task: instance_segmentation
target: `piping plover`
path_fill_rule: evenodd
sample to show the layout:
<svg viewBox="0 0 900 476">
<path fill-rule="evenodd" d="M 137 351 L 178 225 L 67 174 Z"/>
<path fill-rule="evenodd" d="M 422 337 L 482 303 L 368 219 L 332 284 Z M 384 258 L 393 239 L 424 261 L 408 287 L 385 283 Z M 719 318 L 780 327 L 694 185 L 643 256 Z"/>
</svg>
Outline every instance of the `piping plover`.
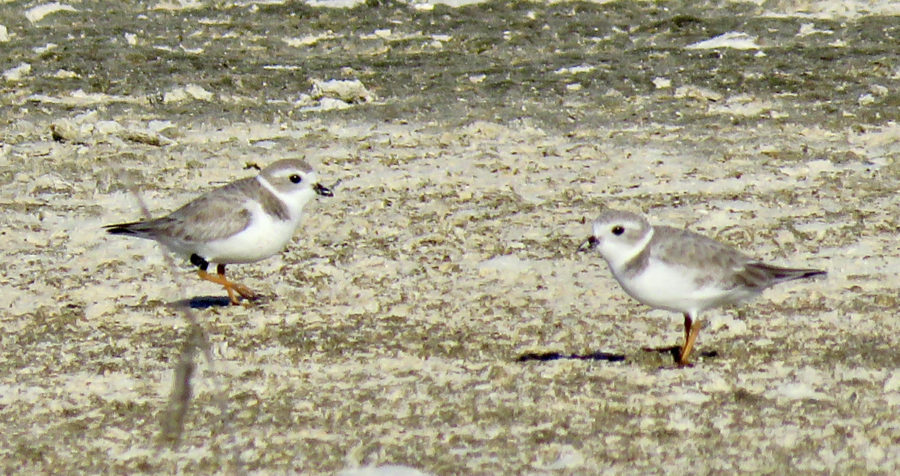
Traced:
<svg viewBox="0 0 900 476">
<path fill-rule="evenodd" d="M 683 313 L 685 340 L 680 352 L 679 365 L 686 365 L 701 326 L 698 318 L 701 312 L 722 305 L 735 303 L 755 296 L 770 286 L 786 281 L 827 274 L 822 270 L 782 268 L 760 262 L 729 246 L 692 232 L 664 226 L 651 226 L 645 218 L 634 213 L 619 211 L 606 211 L 593 224 L 593 234 L 581 245 L 580 250 L 597 249 L 607 263 L 617 281 L 629 295 L 642 303 L 655 308 Z"/>
<path fill-rule="evenodd" d="M 145 221 L 108 225 L 104 227 L 108 233 L 126 235 L 155 240 L 179 255 L 187 256 L 192 264 L 199 267 L 199 278 L 223 285 L 232 304 L 239 304 L 236 294 L 245 299 L 251 300 L 257 297 L 249 288 L 225 279 L 225 268 L 227 264 L 251 263 L 267 258 L 283 250 L 291 239 L 300 222 L 303 206 L 317 195 L 332 197 L 332 191 L 318 183 L 315 173 L 307 163 L 298 159 L 286 159 L 277 161 L 265 168 L 257 176 L 238 180 L 206 193 L 166 216 Z M 210 263 L 217 263 L 217 274 L 213 275 L 207 272 Z"/>
</svg>

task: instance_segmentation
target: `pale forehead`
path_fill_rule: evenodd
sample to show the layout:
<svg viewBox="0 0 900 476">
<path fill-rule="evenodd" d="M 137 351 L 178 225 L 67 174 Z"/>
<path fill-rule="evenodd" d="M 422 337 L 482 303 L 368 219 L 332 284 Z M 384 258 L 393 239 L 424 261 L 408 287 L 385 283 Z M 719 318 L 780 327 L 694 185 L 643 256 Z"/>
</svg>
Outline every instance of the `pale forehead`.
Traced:
<svg viewBox="0 0 900 476">
<path fill-rule="evenodd" d="M 609 225 L 623 225 L 623 226 L 632 224 L 640 227 L 645 221 L 643 217 L 635 213 L 624 211 L 614 210 L 610 210 L 601 214 L 594 223 L 594 227 L 595 229 Z"/>
<path fill-rule="evenodd" d="M 279 176 L 292 173 L 300 172 L 306 174 L 312 173 L 313 169 L 308 163 L 301 159 L 283 159 L 275 162 L 265 168 L 262 172 L 270 176 Z"/>
</svg>

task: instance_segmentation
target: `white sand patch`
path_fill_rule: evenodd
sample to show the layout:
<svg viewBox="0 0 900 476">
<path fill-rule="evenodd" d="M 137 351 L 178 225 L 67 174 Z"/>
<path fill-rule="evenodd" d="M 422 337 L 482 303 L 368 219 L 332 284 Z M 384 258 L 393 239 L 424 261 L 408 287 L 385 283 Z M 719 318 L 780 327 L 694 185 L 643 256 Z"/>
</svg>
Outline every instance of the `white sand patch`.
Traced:
<svg viewBox="0 0 900 476">
<path fill-rule="evenodd" d="M 831 35 L 835 33 L 831 30 L 825 30 L 817 29 L 814 23 L 805 23 L 800 25 L 797 35 L 799 37 L 804 37 L 812 35 Z"/>
<path fill-rule="evenodd" d="M 5 70 L 2 74 L 4 78 L 7 82 L 17 82 L 22 80 L 26 77 L 30 75 L 32 68 L 30 64 L 26 63 L 20 63 L 19 65 L 9 69 Z"/>
<path fill-rule="evenodd" d="M 57 2 L 39 5 L 26 10 L 25 14 L 26 18 L 32 23 L 35 23 L 49 15 L 61 12 L 75 12 L 79 11 L 70 5 Z"/>
<path fill-rule="evenodd" d="M 191 100 L 208 101 L 212 101 L 215 96 L 213 93 L 196 84 L 190 84 L 183 87 L 176 87 L 164 93 L 163 100 L 164 103 L 174 103 L 183 102 Z"/>
<path fill-rule="evenodd" d="M 57 79 L 76 79 L 82 77 L 75 72 L 67 70 L 59 69 L 51 76 Z"/>
<path fill-rule="evenodd" d="M 427 476 L 430 474 L 408 466 L 396 465 L 384 465 L 380 466 L 372 466 L 349 469 L 345 469 L 338 472 L 336 476 Z"/>
<path fill-rule="evenodd" d="M 592 65 L 583 64 L 575 66 L 568 67 L 564 67 L 554 71 L 554 74 L 563 75 L 573 75 L 581 73 L 586 73 L 594 71 L 596 67 Z"/>
<path fill-rule="evenodd" d="M 301 94 L 298 100 L 293 103 L 302 111 L 324 111 L 349 108 L 359 104 L 369 103 L 375 101 L 375 95 L 368 90 L 360 80 L 333 80 L 324 81 L 314 80 L 309 94 Z"/>
<path fill-rule="evenodd" d="M 417 10 L 428 11 L 433 10 L 436 5 L 441 5 L 453 8 L 456 8 L 484 3 L 488 0 L 408 0 Z"/>
<path fill-rule="evenodd" d="M 306 0 L 307 4 L 313 7 L 338 8 L 353 8 L 364 3 L 364 0 Z"/>
<path fill-rule="evenodd" d="M 712 105 L 709 110 L 712 113 L 724 114 L 736 116 L 746 116 L 748 117 L 766 115 L 773 117 L 783 114 L 777 111 L 778 107 L 774 102 L 766 100 L 761 100 L 749 95 L 739 95 L 728 97 L 723 103 Z"/>
<path fill-rule="evenodd" d="M 789 382 L 781 385 L 771 391 L 766 393 L 766 397 L 782 400 L 825 400 L 829 399 L 827 395 L 816 390 L 811 384 L 800 382 Z"/>
<path fill-rule="evenodd" d="M 767 9 L 763 14 L 764 17 L 785 18 L 836 19 L 852 19 L 872 15 L 879 15 L 894 16 L 900 14 L 900 4 L 892 0 L 826 0 L 822 1 L 804 1 L 782 2 Z"/>
<path fill-rule="evenodd" d="M 80 89 L 63 96 L 51 96 L 40 94 L 35 94 L 28 96 L 28 100 L 41 103 L 58 104 L 68 106 L 76 106 L 83 107 L 114 103 L 143 103 L 147 102 L 146 97 L 134 96 L 130 96 L 110 95 L 102 93 L 87 93 Z"/>
<path fill-rule="evenodd" d="M 322 33 L 306 35 L 301 37 L 282 38 L 282 41 L 289 46 L 294 47 L 299 47 L 312 46 L 322 40 L 335 38 L 335 35 L 330 31 Z"/>
<path fill-rule="evenodd" d="M 731 48 L 741 50 L 760 49 L 760 47 L 756 42 L 757 38 L 742 32 L 729 32 L 715 37 L 688 45 L 684 49 L 695 50 Z"/>
<path fill-rule="evenodd" d="M 27 386 L 15 384 L 8 384 L 0 383 L 0 405 L 6 406 L 13 405 L 35 404 L 45 397 L 47 392 L 46 388 L 35 386 Z"/>
<path fill-rule="evenodd" d="M 205 2 L 198 0 L 179 0 L 173 1 L 169 0 L 165 0 L 157 3 L 151 7 L 151 10 L 170 11 L 179 11 L 200 9 L 205 7 Z"/>
<path fill-rule="evenodd" d="M 662 77 L 656 77 L 652 81 L 656 89 L 666 89 L 672 87 L 672 82 L 670 79 Z"/>
<path fill-rule="evenodd" d="M 687 98 L 714 102 L 722 100 L 724 96 L 720 93 L 704 87 L 685 85 L 686 86 L 681 86 L 675 89 L 674 94 L 674 98 Z"/>
</svg>

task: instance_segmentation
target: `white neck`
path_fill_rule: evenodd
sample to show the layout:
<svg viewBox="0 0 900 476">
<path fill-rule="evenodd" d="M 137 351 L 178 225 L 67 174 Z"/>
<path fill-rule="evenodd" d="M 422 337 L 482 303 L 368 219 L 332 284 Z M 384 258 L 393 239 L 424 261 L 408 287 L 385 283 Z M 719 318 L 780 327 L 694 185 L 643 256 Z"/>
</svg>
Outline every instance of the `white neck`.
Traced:
<svg viewBox="0 0 900 476">
<path fill-rule="evenodd" d="M 290 221 L 295 223 L 299 221 L 304 205 L 313 198 L 314 192 L 311 188 L 305 188 L 289 193 L 285 193 L 278 190 L 261 175 L 256 177 L 261 186 L 266 189 L 287 206 L 290 216 Z"/>
<path fill-rule="evenodd" d="M 652 226 L 641 240 L 631 245 L 626 245 L 618 243 L 608 245 L 607 251 L 604 254 L 611 268 L 617 273 L 622 270 L 627 263 L 639 255 L 649 244 L 652 239 L 654 232 Z"/>
</svg>

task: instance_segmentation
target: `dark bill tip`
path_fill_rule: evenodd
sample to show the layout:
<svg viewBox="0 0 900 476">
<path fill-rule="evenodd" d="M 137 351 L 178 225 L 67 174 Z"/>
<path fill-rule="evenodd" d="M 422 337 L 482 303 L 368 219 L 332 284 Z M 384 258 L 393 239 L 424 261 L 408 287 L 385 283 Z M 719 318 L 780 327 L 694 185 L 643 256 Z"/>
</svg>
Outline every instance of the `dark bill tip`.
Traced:
<svg viewBox="0 0 900 476">
<path fill-rule="evenodd" d="M 327 197 L 331 197 L 333 196 L 333 192 L 328 188 L 320 184 L 316 183 L 313 187 L 313 190 L 319 195 Z"/>
<path fill-rule="evenodd" d="M 583 242 L 579 246 L 577 250 L 578 252 L 582 252 L 590 250 L 596 247 L 598 241 L 596 237 L 590 236 Z"/>
</svg>

